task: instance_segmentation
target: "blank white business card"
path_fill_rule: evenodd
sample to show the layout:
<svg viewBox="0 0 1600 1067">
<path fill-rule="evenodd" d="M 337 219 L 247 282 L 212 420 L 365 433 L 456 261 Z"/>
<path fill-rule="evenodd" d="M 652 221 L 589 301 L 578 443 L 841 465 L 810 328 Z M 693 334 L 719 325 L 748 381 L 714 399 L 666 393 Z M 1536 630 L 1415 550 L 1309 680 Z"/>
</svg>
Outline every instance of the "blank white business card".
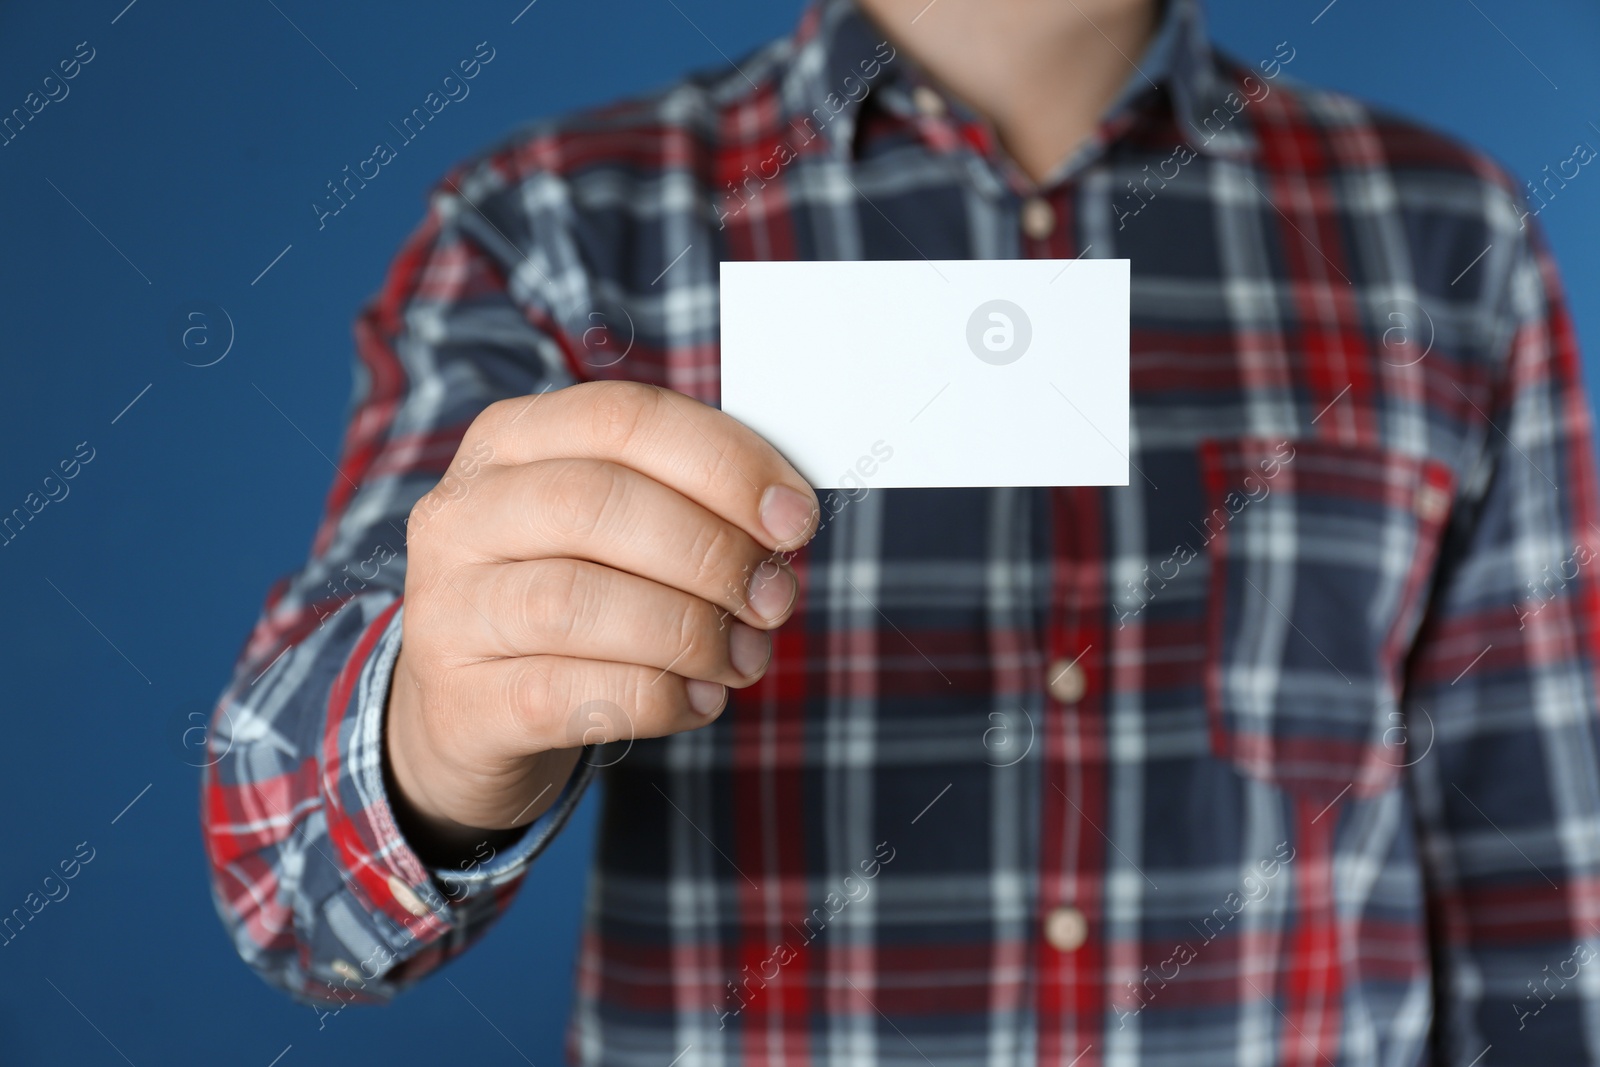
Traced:
<svg viewBox="0 0 1600 1067">
<path fill-rule="evenodd" d="M 721 407 L 772 443 L 815 488 L 1127 485 L 1128 477 L 1130 277 L 1128 260 L 823 261 L 721 263 Z"/>
</svg>

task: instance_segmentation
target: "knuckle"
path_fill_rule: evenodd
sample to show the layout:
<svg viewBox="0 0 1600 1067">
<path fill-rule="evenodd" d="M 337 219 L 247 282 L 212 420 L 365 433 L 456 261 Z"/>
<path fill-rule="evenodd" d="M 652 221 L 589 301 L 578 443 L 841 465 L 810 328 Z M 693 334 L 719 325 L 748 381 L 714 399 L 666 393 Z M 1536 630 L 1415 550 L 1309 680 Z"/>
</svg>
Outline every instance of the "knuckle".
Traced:
<svg viewBox="0 0 1600 1067">
<path fill-rule="evenodd" d="M 427 552 L 434 542 L 431 532 L 438 514 L 446 502 L 436 489 L 430 489 L 415 502 L 408 513 L 406 527 L 406 537 L 408 550 L 420 548 Z"/>
<path fill-rule="evenodd" d="M 402 640 L 417 657 L 416 672 L 424 685 L 442 682 L 456 663 L 470 660 L 476 651 L 473 635 L 478 628 L 462 616 L 465 605 L 460 589 L 462 580 L 461 572 L 435 566 L 425 570 L 412 569 L 407 572 Z"/>
<path fill-rule="evenodd" d="M 783 480 L 775 467 L 775 455 L 767 445 L 747 428 L 721 411 L 711 411 L 713 418 L 719 429 L 714 432 L 716 442 L 715 446 L 690 450 L 683 455 L 685 476 L 703 491 L 726 490 L 726 486 L 738 487 L 758 495 L 760 491 L 756 486 Z"/>
<path fill-rule="evenodd" d="M 590 432 L 592 444 L 604 454 L 624 454 L 637 444 L 641 432 L 662 401 L 661 391 L 655 387 L 635 382 L 595 383 L 590 400 Z"/>
<path fill-rule="evenodd" d="M 739 565 L 740 541 L 733 528 L 719 522 L 712 522 L 699 529 L 689 550 L 688 559 L 693 568 L 692 579 L 695 589 L 715 589 L 719 596 L 738 596 L 738 587 L 733 575 Z"/>
<path fill-rule="evenodd" d="M 425 552 L 437 552 L 453 542 L 456 523 L 463 511 L 462 505 L 469 492 L 468 477 L 453 466 L 441 479 L 420 496 L 408 512 L 405 533 L 408 548 L 419 547 Z M 490 477 L 488 470 L 478 466 L 470 476 L 482 480 Z"/>
<path fill-rule="evenodd" d="M 696 461 L 689 475 L 696 485 L 704 489 L 727 485 L 745 486 L 748 480 L 746 470 L 759 479 L 760 465 L 755 457 L 740 457 L 738 445 L 728 444 L 719 448 L 702 450 L 696 454 Z"/>
<path fill-rule="evenodd" d="M 514 584 L 515 603 L 506 606 L 509 618 L 516 619 L 525 633 L 541 643 L 553 642 L 572 630 L 574 622 L 585 615 L 587 599 L 583 569 L 577 561 L 569 559 L 556 559 L 541 562 L 531 567 L 525 583 Z"/>
<path fill-rule="evenodd" d="M 705 615 L 694 605 L 689 605 L 679 612 L 673 628 L 674 632 L 671 637 L 673 644 L 671 651 L 674 656 L 682 655 L 684 663 L 705 662 L 715 654 L 710 651 L 713 645 L 706 640 Z"/>
<path fill-rule="evenodd" d="M 440 684 L 448 680 L 447 672 L 441 671 L 432 647 L 426 613 L 411 613 L 409 606 L 402 618 L 402 646 L 405 650 L 402 660 L 396 662 L 393 685 L 410 684 L 426 696 L 435 695 L 444 687 Z"/>
<path fill-rule="evenodd" d="M 668 683 L 670 679 L 645 668 L 628 671 L 627 680 L 622 688 L 621 699 L 624 707 L 636 709 L 645 721 L 665 718 L 660 714 L 672 690 Z M 651 729 L 650 733 L 660 733 L 659 729 Z"/>
<path fill-rule="evenodd" d="M 524 668 L 505 672 L 502 676 L 502 690 L 494 704 L 503 709 L 506 716 L 506 732 L 509 737 L 526 738 L 538 735 L 550 708 L 556 706 L 560 696 L 556 682 L 552 679 L 549 664 L 533 660 L 527 663 Z"/>
<path fill-rule="evenodd" d="M 408 573 L 405 594 L 405 610 L 402 617 L 402 642 L 412 674 L 420 685 L 431 681 L 435 643 L 435 630 L 437 610 L 433 602 L 432 589 L 418 580 L 417 573 L 415 569 Z"/>
<path fill-rule="evenodd" d="M 511 410 L 512 400 L 502 399 L 489 404 L 475 416 L 465 431 L 458 454 L 475 450 L 481 445 L 491 443 L 499 436 L 501 430 L 508 422 L 512 414 Z"/>
<path fill-rule="evenodd" d="M 557 534 L 575 537 L 587 537 L 593 533 L 617 487 L 618 477 L 615 469 L 606 464 L 564 460 L 548 463 L 542 473 L 542 486 L 536 502 L 529 501 L 538 513 L 529 517 L 548 526 Z"/>
</svg>

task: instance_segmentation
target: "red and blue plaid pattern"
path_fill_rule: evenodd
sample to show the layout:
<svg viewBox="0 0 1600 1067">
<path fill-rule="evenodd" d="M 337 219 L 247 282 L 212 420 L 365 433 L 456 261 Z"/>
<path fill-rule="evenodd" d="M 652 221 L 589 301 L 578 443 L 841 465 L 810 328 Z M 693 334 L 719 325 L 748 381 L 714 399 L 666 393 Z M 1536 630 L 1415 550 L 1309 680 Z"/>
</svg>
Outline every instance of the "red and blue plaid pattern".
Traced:
<svg viewBox="0 0 1600 1067">
<path fill-rule="evenodd" d="M 651 97 L 531 128 L 448 177 L 357 328 L 357 402 L 323 524 L 305 568 L 276 587 L 220 704 L 202 810 L 218 906 L 244 958 L 270 981 L 312 1002 L 386 999 L 485 933 L 595 773 L 607 780 L 570 1047 L 583 1064 L 1242 1065 L 1600 1062 L 1600 981 L 1591 967 L 1600 907 L 1600 755 L 1596 746 L 1596 482 L 1576 345 L 1554 266 L 1512 180 L 1477 153 L 1346 98 L 1290 84 L 1291 44 L 1246 66 L 1211 52 L 1196 0 L 1170 2 L 1159 37 L 1095 139 L 1037 191 L 1004 158 L 989 127 L 958 105 L 931 106 L 928 83 L 847 0 L 819 0 L 791 39 Z M 424 492 L 472 493 L 471 462 L 445 473 L 469 421 L 490 402 L 592 379 L 636 379 L 718 402 L 718 262 L 745 259 L 1071 258 L 1129 258 L 1132 272 L 1132 484 L 1122 488 L 866 490 L 824 495 L 825 529 L 794 561 L 802 593 L 766 676 L 706 730 L 588 752 L 582 773 L 514 849 L 427 871 L 392 823 L 381 764 L 382 708 L 399 637 L 406 522 Z"/>
</svg>

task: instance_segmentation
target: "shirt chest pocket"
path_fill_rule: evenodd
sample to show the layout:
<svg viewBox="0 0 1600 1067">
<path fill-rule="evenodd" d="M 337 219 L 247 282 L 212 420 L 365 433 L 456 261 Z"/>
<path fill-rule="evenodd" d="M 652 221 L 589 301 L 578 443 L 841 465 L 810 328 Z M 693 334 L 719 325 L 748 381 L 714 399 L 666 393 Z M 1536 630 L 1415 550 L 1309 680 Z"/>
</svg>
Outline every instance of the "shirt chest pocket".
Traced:
<svg viewBox="0 0 1600 1067">
<path fill-rule="evenodd" d="M 1203 442 L 1200 457 L 1207 513 L 1202 524 L 1210 557 L 1205 694 L 1212 749 L 1244 773 L 1282 786 L 1333 796 L 1351 786 L 1359 796 L 1386 789 L 1408 758 L 1398 715 L 1404 659 L 1423 610 L 1453 491 L 1453 473 L 1442 463 L 1395 452 L 1316 441 L 1240 438 Z"/>
</svg>

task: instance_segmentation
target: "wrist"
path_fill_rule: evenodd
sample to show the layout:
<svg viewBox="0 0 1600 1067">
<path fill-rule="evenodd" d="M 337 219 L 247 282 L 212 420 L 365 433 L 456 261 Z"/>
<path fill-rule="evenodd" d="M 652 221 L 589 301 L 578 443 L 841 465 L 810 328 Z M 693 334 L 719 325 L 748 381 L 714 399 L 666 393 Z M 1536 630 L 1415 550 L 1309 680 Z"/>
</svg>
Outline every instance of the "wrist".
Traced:
<svg viewBox="0 0 1600 1067">
<path fill-rule="evenodd" d="M 519 761 L 516 772 L 487 787 L 491 794 L 501 794 L 488 803 L 472 803 L 469 797 L 454 805 L 443 803 L 423 768 L 438 760 L 425 737 L 420 689 L 407 667 L 403 646 L 395 663 L 387 701 L 381 749 L 384 781 L 392 813 L 407 843 L 429 868 L 453 868 L 458 860 L 472 858 L 485 843 L 499 850 L 515 841 L 533 821 L 553 806 L 583 750 L 549 750 Z M 477 812 L 479 817 L 465 822 L 455 816 L 460 811 Z"/>
</svg>

